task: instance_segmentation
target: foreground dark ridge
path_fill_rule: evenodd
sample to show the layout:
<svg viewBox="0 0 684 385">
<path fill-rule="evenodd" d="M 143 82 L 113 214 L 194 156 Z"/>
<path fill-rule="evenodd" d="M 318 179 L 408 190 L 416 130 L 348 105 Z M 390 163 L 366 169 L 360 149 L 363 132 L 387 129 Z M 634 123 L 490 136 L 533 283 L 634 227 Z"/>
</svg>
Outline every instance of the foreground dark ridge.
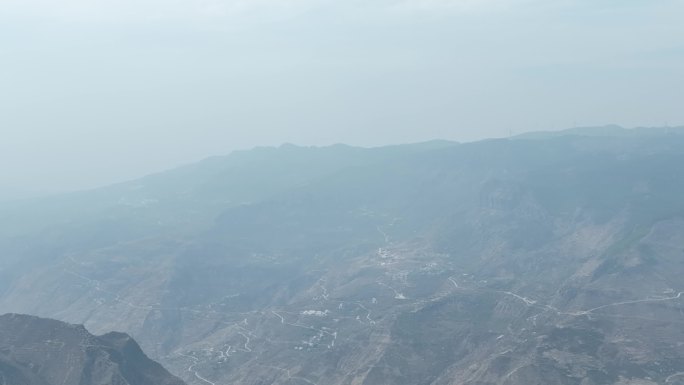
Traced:
<svg viewBox="0 0 684 385">
<path fill-rule="evenodd" d="M 135 341 L 125 334 L 112 332 L 101 336 L 92 336 L 82 325 L 72 325 L 53 320 L 18 314 L 7 314 L 0 316 L 0 383 L 4 385 L 183 385 L 182 381 L 168 373 L 163 367 L 146 356 Z"/>
</svg>

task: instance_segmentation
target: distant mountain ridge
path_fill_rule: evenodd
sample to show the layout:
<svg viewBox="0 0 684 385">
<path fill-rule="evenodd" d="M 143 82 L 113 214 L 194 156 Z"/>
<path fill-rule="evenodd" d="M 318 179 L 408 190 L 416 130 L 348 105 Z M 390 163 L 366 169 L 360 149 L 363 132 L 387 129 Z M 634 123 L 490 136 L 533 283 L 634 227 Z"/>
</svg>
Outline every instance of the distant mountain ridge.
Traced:
<svg viewBox="0 0 684 385">
<path fill-rule="evenodd" d="M 627 137 L 641 137 L 667 134 L 680 135 L 684 134 L 684 126 L 660 127 L 638 127 L 629 129 L 616 125 L 606 125 L 604 126 L 591 126 L 570 128 L 557 131 L 533 131 L 513 136 L 512 139 L 541 139 L 553 137 L 572 135 L 584 136 Z"/>
<path fill-rule="evenodd" d="M 168 373 L 163 367 L 146 356 L 135 341 L 124 333 L 110 333 L 97 337 L 89 334 L 83 326 L 67 324 L 54 320 L 16 314 L 0 315 L 0 380 L 3 385 L 184 385 L 182 381 Z"/>
</svg>

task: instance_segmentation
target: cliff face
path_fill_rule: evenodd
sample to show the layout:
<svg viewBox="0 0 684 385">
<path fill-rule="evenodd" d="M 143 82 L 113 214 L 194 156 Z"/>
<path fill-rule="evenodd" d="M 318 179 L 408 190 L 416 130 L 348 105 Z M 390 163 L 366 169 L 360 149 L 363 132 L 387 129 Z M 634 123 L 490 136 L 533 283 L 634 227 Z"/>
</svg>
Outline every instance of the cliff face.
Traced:
<svg viewBox="0 0 684 385">
<path fill-rule="evenodd" d="M 162 366 L 148 358 L 133 339 L 123 333 L 110 333 L 99 337 L 91 334 L 82 326 L 67 324 L 54 320 L 15 314 L 0 315 L 0 379 L 4 385 L 125 385 L 183 385 L 182 381 L 168 373 Z"/>
</svg>

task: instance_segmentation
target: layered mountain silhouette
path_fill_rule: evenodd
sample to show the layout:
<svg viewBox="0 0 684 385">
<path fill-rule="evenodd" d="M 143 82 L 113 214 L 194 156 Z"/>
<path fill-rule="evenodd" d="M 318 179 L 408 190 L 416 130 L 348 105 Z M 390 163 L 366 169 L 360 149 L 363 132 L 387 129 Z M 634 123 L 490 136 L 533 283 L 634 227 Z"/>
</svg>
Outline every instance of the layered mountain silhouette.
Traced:
<svg viewBox="0 0 684 385">
<path fill-rule="evenodd" d="M 176 385 L 184 385 L 182 381 L 168 373 L 162 366 L 148 358 L 133 339 L 126 334 L 113 332 L 100 336 L 93 336 L 83 326 L 68 324 L 59 321 L 18 314 L 8 314 L 0 316 L 0 382 L 4 385 Z"/>
<path fill-rule="evenodd" d="M 151 356 L 189 384 L 446 385 L 674 385 L 684 383 L 684 198 L 684 137 L 682 128 L 625 130 L 613 126 L 460 144 L 442 141 L 367 149 L 340 145 L 318 148 L 289 145 L 238 152 L 115 186 L 0 206 L 0 311 L 33 314 L 84 325 L 96 334 L 119 329 L 132 335 Z"/>
</svg>

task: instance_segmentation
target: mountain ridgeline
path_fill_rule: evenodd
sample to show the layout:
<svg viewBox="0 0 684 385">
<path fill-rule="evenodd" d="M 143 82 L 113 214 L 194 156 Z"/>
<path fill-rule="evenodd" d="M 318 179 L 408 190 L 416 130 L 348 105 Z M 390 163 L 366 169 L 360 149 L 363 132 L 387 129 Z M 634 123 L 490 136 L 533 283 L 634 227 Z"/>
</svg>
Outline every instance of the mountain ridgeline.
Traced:
<svg viewBox="0 0 684 385">
<path fill-rule="evenodd" d="M 340 145 L 319 148 L 288 145 L 240 152 L 101 189 L 0 205 L 0 311 L 31 314 L 83 325 L 96 334 L 118 329 L 134 336 L 148 354 L 189 384 L 444 385 L 623 385 L 684 384 L 684 284 L 684 128 L 626 130 L 610 127 L 535 134 L 463 144 L 440 141 L 368 149 Z"/>
<path fill-rule="evenodd" d="M 17 314 L 7 314 L 0 317 L 0 378 L 5 385 L 99 384 L 104 385 L 183 385 L 182 381 L 170 374 L 157 363 L 149 359 L 135 342 L 126 334 L 111 332 L 98 337 L 91 335 L 83 326 L 66 324 L 58 321 Z"/>
</svg>

